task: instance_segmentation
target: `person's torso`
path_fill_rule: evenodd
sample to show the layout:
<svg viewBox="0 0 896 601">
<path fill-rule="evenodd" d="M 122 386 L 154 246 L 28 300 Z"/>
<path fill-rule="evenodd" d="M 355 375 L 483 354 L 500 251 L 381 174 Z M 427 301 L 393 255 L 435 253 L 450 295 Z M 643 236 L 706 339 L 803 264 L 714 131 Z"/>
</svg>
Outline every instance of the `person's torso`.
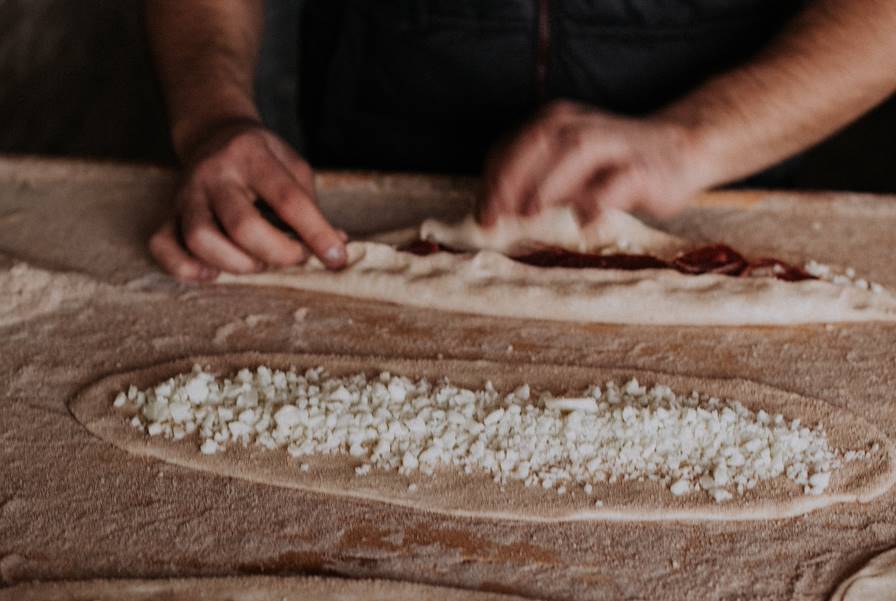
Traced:
<svg viewBox="0 0 896 601">
<path fill-rule="evenodd" d="M 327 166 L 457 172 L 477 172 L 489 147 L 503 134 L 519 126 L 540 104 L 559 98 L 578 100 L 612 112 L 635 115 L 653 111 L 689 90 L 714 73 L 741 62 L 761 48 L 793 14 L 804 0 L 508 0 L 497 2 L 470 0 L 309 0 L 302 26 L 302 114 L 313 162 Z"/>
</svg>

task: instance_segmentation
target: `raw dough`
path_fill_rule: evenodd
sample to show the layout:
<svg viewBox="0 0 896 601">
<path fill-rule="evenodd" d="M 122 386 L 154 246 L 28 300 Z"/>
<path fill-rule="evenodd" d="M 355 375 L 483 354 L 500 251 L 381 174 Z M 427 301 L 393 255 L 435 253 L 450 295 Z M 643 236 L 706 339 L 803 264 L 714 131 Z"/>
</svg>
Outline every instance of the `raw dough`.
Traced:
<svg viewBox="0 0 896 601">
<path fill-rule="evenodd" d="M 134 580 L 93 580 L 78 582 L 60 582 L 24 584 L 0 590 L 0 601 L 149 601 L 157 601 L 163 599 L 170 601 L 217 601 L 225 599 L 229 601 L 302 601 L 312 599 L 316 601 L 367 601 L 371 600 L 410 601 L 440 601 L 445 600 L 474 601 L 521 601 L 522 597 L 396 581 L 367 579 L 361 580 L 307 576 L 283 577 L 265 576 L 226 578 L 193 578 Z"/>
<path fill-rule="evenodd" d="M 715 274 L 685 275 L 669 269 L 632 270 L 540 268 L 522 264 L 494 251 L 481 251 L 474 255 L 439 253 L 420 257 L 376 242 L 353 242 L 348 245 L 348 266 L 340 272 L 330 272 L 315 258 L 305 265 L 274 271 L 244 275 L 220 274 L 218 283 L 295 288 L 441 310 L 503 317 L 605 323 L 672 325 L 787 325 L 817 323 L 896 320 L 896 298 L 886 291 L 880 293 L 818 280 L 787 282 L 768 277 L 738 278 Z"/>
<path fill-rule="evenodd" d="M 582 229 L 569 209 L 544 212 L 539 218 L 502 221 L 492 230 L 482 230 L 471 217 L 457 226 L 428 220 L 421 227 L 419 236 L 458 249 L 482 249 L 473 256 L 444 253 L 422 256 L 396 251 L 392 244 L 418 236 L 407 230 L 376 240 L 348 244 L 348 266 L 340 272 L 329 272 L 317 259 L 293 268 L 248 275 L 220 274 L 218 283 L 297 288 L 448 311 L 456 311 L 503 317 L 606 323 L 673 325 L 783 325 L 813 323 L 896 320 L 896 298 L 886 291 L 877 292 L 815 280 L 785 282 L 769 277 L 735 278 L 718 274 L 688 275 L 661 269 L 638 270 L 539 268 L 513 261 L 504 254 L 538 245 L 563 246 L 576 251 L 642 252 L 668 258 L 684 248 L 684 241 L 648 227 L 626 213 L 610 210 L 598 224 Z"/>
<path fill-rule="evenodd" d="M 218 357 L 196 357 L 108 377 L 87 388 L 69 405 L 73 416 L 96 435 L 129 452 L 154 457 L 173 464 L 265 484 L 378 501 L 452 515 L 534 521 L 601 520 L 747 520 L 784 518 L 842 502 L 866 502 L 889 490 L 896 476 L 893 445 L 878 429 L 852 413 L 822 402 L 747 381 L 700 379 L 633 370 L 618 370 L 545 365 L 509 365 L 490 362 L 405 360 L 305 355 L 240 354 Z M 694 493 L 675 498 L 662 483 L 650 482 L 598 483 L 590 496 L 576 491 L 560 496 L 555 491 L 509 483 L 503 490 L 485 474 L 464 475 L 452 469 L 439 470 L 432 478 L 417 474 L 408 477 L 377 470 L 360 479 L 353 470 L 361 462 L 346 455 L 306 457 L 297 462 L 280 453 L 236 447 L 206 457 L 199 452 L 195 436 L 176 441 L 147 437 L 132 428 L 126 415 L 112 407 L 113 397 L 133 384 L 141 390 L 179 373 L 188 372 L 196 362 L 219 373 L 233 373 L 244 367 L 263 365 L 281 369 L 323 366 L 334 376 L 364 371 L 372 375 L 382 371 L 435 380 L 445 377 L 462 386 L 480 386 L 489 379 L 499 391 L 509 391 L 524 383 L 562 395 L 593 383 L 635 377 L 646 386 L 661 381 L 679 393 L 697 390 L 720 397 L 739 400 L 747 407 L 799 418 L 808 425 L 824 424 L 831 446 L 844 450 L 875 450 L 867 460 L 847 463 L 834 474 L 827 490 L 821 496 L 808 495 L 784 478 L 760 483 L 755 489 L 720 506 L 708 495 Z M 306 474 L 299 470 L 300 462 L 311 466 Z M 407 491 L 410 484 L 417 485 L 416 493 Z"/>
<path fill-rule="evenodd" d="M 843 582 L 837 589 L 830 601 L 896 601 L 896 548 L 886 551 L 874 557 L 856 573 Z"/>
<path fill-rule="evenodd" d="M 421 239 L 438 243 L 450 248 L 467 251 L 491 250 L 506 255 L 521 254 L 539 247 L 561 248 L 581 253 L 622 252 L 636 254 L 649 254 L 663 258 L 670 257 L 687 246 L 685 241 L 647 226 L 631 215 L 614 209 L 604 211 L 599 220 L 587 226 L 582 227 L 571 209 L 563 207 L 545 211 L 533 218 L 504 218 L 489 229 L 482 228 L 471 214 L 458 224 L 449 224 L 434 220 L 425 220 L 421 226 L 419 235 Z"/>
</svg>

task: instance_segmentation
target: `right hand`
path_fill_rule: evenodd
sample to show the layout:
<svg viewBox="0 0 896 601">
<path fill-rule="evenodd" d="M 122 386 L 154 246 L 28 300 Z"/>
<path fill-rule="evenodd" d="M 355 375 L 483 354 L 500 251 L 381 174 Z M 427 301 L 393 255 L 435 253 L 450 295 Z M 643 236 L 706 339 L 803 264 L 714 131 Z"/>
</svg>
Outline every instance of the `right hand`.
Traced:
<svg viewBox="0 0 896 601">
<path fill-rule="evenodd" d="M 304 262 L 312 251 L 328 268 L 337 269 L 344 266 L 346 259 L 345 244 L 347 237 L 328 223 L 316 203 L 312 169 L 284 141 L 258 124 L 245 123 L 222 128 L 208 136 L 187 165 L 186 175 L 175 197 L 175 216 L 161 227 L 150 239 L 149 248 L 156 260 L 170 273 L 181 281 L 206 281 L 214 279 L 220 271 L 242 274 L 261 271 L 268 266 L 288 266 Z M 264 219 L 253 204 L 262 197 L 287 225 L 296 231 L 302 242 L 292 239 Z"/>
</svg>

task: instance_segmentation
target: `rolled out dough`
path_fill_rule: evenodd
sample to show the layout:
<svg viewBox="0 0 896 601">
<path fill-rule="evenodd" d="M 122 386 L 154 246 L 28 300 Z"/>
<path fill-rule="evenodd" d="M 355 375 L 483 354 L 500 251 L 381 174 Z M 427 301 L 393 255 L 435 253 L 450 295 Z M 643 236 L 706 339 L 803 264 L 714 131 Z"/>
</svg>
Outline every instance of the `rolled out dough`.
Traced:
<svg viewBox="0 0 896 601">
<path fill-rule="evenodd" d="M 481 251 L 474 255 L 439 253 L 421 257 L 375 242 L 353 242 L 348 245 L 348 266 L 340 272 L 330 272 L 316 259 L 292 268 L 249 275 L 220 274 L 217 283 L 301 289 L 433 309 L 503 317 L 601 323 L 672 325 L 779 325 L 896 320 L 896 299 L 889 292 L 877 292 L 815 280 L 786 282 L 771 278 L 738 278 L 715 274 L 685 275 L 669 269 L 632 270 L 543 268 L 522 264 L 494 251 Z"/>
<path fill-rule="evenodd" d="M 775 325 L 896 320 L 896 297 L 886 291 L 877 292 L 815 279 L 788 283 L 771 277 L 731 277 L 717 274 L 687 275 L 668 269 L 640 270 L 541 268 L 517 262 L 502 254 L 532 243 L 564 246 L 587 251 L 613 250 L 624 244 L 635 251 L 667 257 L 681 249 L 682 241 L 650 228 L 625 213 L 611 212 L 600 225 L 580 229 L 570 212 L 554 211 L 536 220 L 516 220 L 499 225 L 492 231 L 483 230 L 471 220 L 450 226 L 436 222 L 424 222 L 419 235 L 449 246 L 480 250 L 474 254 L 435 253 L 424 257 L 401 251 L 380 241 L 349 242 L 347 268 L 331 273 L 316 258 L 301 266 L 263 273 L 243 275 L 220 274 L 218 283 L 294 288 L 441 310 L 503 317 L 605 323 L 669 325 Z"/>
<path fill-rule="evenodd" d="M 587 226 L 581 226 L 571 209 L 563 207 L 549 210 L 530 218 L 506 218 L 497 222 L 493 228 L 482 228 L 471 214 L 458 224 L 450 224 L 435 220 L 427 220 L 422 223 L 419 234 L 421 239 L 438 243 L 450 248 L 466 251 L 490 250 L 506 255 L 520 254 L 539 247 L 551 247 L 586 253 L 613 252 L 642 253 L 664 258 L 670 257 L 687 247 L 687 242 L 647 226 L 631 215 L 615 209 L 604 210 L 599 220 Z"/>
<path fill-rule="evenodd" d="M 0 601 L 149 601 L 220 601 L 262 601 L 275 599 L 279 601 L 360 601 L 381 600 L 404 601 L 521 601 L 522 597 L 485 592 L 472 591 L 388 580 L 327 578 L 310 576 L 280 577 L 269 576 L 250 576 L 226 578 L 198 578 L 114 580 L 97 580 L 24 584 L 0 590 Z"/>
<path fill-rule="evenodd" d="M 491 362 L 408 360 L 312 355 L 275 355 L 250 353 L 211 357 L 194 357 L 106 377 L 83 391 L 69 404 L 73 416 L 95 435 L 132 454 L 152 457 L 183 467 L 275 486 L 377 501 L 451 515 L 546 522 L 577 520 L 747 520 L 785 518 L 842 502 L 867 502 L 890 489 L 896 476 L 893 445 L 877 428 L 850 412 L 828 404 L 749 381 L 693 378 L 633 370 L 618 370 L 549 365 L 508 365 Z M 808 425 L 824 424 L 831 446 L 844 450 L 869 450 L 878 445 L 867 460 L 848 462 L 833 474 L 829 488 L 821 495 L 808 495 L 784 478 L 767 481 L 726 503 L 718 504 L 709 496 L 698 493 L 675 497 L 659 482 L 595 483 L 591 496 L 577 490 L 560 497 L 557 492 L 512 482 L 501 488 L 486 473 L 465 475 L 460 470 L 444 468 L 431 477 L 373 470 L 365 477 L 356 477 L 353 468 L 361 462 L 347 455 L 316 456 L 293 460 L 283 453 L 236 446 L 214 455 L 201 455 L 195 435 L 179 441 L 145 436 L 129 425 L 129 417 L 111 406 L 116 394 L 132 385 L 142 389 L 189 370 L 197 363 L 223 375 L 262 364 L 275 369 L 325 367 L 332 376 L 363 372 L 373 375 L 382 372 L 438 380 L 446 376 L 455 384 L 473 387 L 491 381 L 499 392 L 512 390 L 524 383 L 562 395 L 595 383 L 636 377 L 644 384 L 663 382 L 681 394 L 696 390 L 722 398 L 735 399 L 754 411 L 760 408 L 792 418 L 797 417 Z M 311 466 L 308 472 L 298 470 L 302 462 Z M 409 484 L 416 484 L 416 492 L 408 492 Z"/>
<path fill-rule="evenodd" d="M 856 573 L 843 582 L 837 589 L 830 601 L 896 601 L 896 548 L 886 551 L 874 557 Z"/>
</svg>

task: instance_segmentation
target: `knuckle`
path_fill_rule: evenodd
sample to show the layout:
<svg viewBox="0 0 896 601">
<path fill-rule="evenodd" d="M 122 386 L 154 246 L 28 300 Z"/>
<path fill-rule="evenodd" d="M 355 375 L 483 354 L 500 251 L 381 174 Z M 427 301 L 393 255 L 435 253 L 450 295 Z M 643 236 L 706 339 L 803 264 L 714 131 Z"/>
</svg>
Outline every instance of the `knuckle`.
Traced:
<svg viewBox="0 0 896 601">
<path fill-rule="evenodd" d="M 264 143 L 264 138 L 260 131 L 256 129 L 250 129 L 234 136 L 224 145 L 224 152 L 231 155 L 242 156 L 256 149 L 259 145 Z"/>
<path fill-rule="evenodd" d="M 295 204 L 298 202 L 299 195 L 293 186 L 288 184 L 282 184 L 277 186 L 272 190 L 271 197 L 265 199 L 271 204 L 276 207 L 284 207 Z"/>
<path fill-rule="evenodd" d="M 297 176 L 302 179 L 307 179 L 313 177 L 313 171 L 310 165 L 306 161 L 302 160 L 297 160 L 294 166 L 294 170 Z"/>
<path fill-rule="evenodd" d="M 534 147 L 540 147 L 552 144 L 556 134 L 553 125 L 543 122 L 533 127 L 526 135 L 525 144 Z"/>
<path fill-rule="evenodd" d="M 273 207 L 283 210 L 298 209 L 303 210 L 309 209 L 307 205 L 309 201 L 306 195 L 294 185 L 290 184 L 284 184 L 274 189 L 273 198 L 269 199 Z"/>
<path fill-rule="evenodd" d="M 545 109 L 544 117 L 549 120 L 561 120 L 565 119 L 576 112 L 576 104 L 570 101 L 561 99 L 553 102 Z"/>
<path fill-rule="evenodd" d="M 193 169 L 190 178 L 191 182 L 204 182 L 219 179 L 223 172 L 223 169 L 220 160 L 214 156 L 210 156 L 198 162 Z"/>
<path fill-rule="evenodd" d="M 585 149 L 587 142 L 587 137 L 580 128 L 567 126 L 560 129 L 559 136 L 564 146 L 573 151 L 582 151 Z"/>
<path fill-rule="evenodd" d="M 204 252 L 208 244 L 209 235 L 205 228 L 201 227 L 186 228 L 183 234 L 183 238 L 187 248 L 195 254 L 200 254 Z"/>
<path fill-rule="evenodd" d="M 195 275 L 195 271 L 193 267 L 187 263 L 183 262 L 179 262 L 170 267 L 170 272 L 177 280 L 189 280 L 193 279 Z"/>
<path fill-rule="evenodd" d="M 234 239 L 243 244 L 251 244 L 256 240 L 259 229 L 256 220 L 246 216 L 242 216 L 235 221 L 231 228 L 230 232 Z"/>
</svg>

